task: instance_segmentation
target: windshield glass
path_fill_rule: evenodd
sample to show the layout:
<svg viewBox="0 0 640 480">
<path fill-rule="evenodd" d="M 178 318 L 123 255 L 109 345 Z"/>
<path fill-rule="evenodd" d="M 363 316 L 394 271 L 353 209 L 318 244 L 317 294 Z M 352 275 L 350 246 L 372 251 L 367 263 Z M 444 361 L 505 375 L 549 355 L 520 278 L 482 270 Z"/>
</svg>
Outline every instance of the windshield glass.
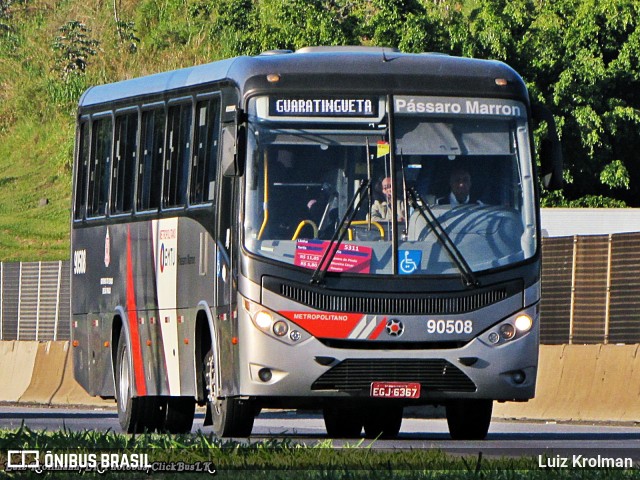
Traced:
<svg viewBox="0 0 640 480">
<path fill-rule="evenodd" d="M 326 266 L 328 271 L 355 274 L 414 274 L 421 275 L 460 274 L 461 264 L 474 273 L 527 259 L 535 253 L 535 212 L 529 140 L 524 105 L 510 101 L 456 99 L 454 108 L 451 99 L 395 97 L 394 116 L 391 129 L 384 99 L 373 99 L 374 109 L 362 114 L 322 116 L 317 112 L 299 112 L 305 103 L 288 103 L 299 109 L 282 116 L 274 115 L 274 100 L 261 97 L 250 101 L 250 114 L 244 212 L 244 238 L 246 248 L 254 254 L 312 271 L 317 268 L 332 239 L 341 240 Z M 460 259 L 452 258 L 447 242 L 459 253 Z M 436 105 L 445 100 L 450 107 Z M 437 234 L 434 220 L 443 234 Z"/>
</svg>

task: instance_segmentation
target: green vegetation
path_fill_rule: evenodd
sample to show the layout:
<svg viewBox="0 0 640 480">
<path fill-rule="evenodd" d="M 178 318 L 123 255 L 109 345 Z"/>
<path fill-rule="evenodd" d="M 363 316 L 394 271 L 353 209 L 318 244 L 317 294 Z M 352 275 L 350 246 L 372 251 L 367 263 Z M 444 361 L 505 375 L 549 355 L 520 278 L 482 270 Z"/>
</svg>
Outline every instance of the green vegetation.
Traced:
<svg viewBox="0 0 640 480">
<path fill-rule="evenodd" d="M 148 453 L 148 463 L 152 465 L 156 462 L 198 464 L 203 468 L 205 462 L 210 462 L 217 472 L 215 478 L 262 479 L 266 478 L 369 479 L 518 479 L 546 479 L 569 478 L 596 479 L 619 478 L 640 478 L 640 470 L 605 469 L 539 468 L 537 457 L 505 458 L 488 458 L 478 454 L 447 454 L 439 450 L 417 449 L 408 450 L 376 448 L 375 442 L 363 441 L 335 449 L 330 440 L 320 440 L 309 446 L 286 440 L 268 440 L 249 442 L 223 441 L 202 433 L 191 435 L 143 435 L 137 436 L 89 431 L 81 432 L 41 432 L 22 427 L 16 430 L 0 430 L 0 477 L 3 473 L 12 478 L 42 478 L 42 475 L 3 471 L 9 450 L 39 450 L 41 465 L 47 452 L 53 455 L 66 453 L 87 454 L 115 453 L 130 454 Z M 145 472 L 109 472 L 102 474 L 92 471 L 85 471 L 82 478 L 149 478 Z M 177 478 L 175 473 L 164 474 L 158 471 L 161 467 L 157 464 L 154 478 Z M 207 473 L 193 473 L 184 478 L 213 478 Z M 55 473 L 55 478 L 74 478 L 78 473 Z"/>
<path fill-rule="evenodd" d="M 112 2 L 83 2 L 79 0 L 0 0 L 0 260 L 68 259 L 68 237 L 75 106 L 82 91 L 89 86 L 210 61 L 234 55 L 256 54 L 269 49 L 296 49 L 306 45 L 349 44 L 395 46 L 406 52 L 433 51 L 505 61 L 521 74 L 529 86 L 532 98 L 548 105 L 556 116 L 564 145 L 567 188 L 562 194 L 544 195 L 544 205 L 599 206 L 640 206 L 640 163 L 636 158 L 640 145 L 640 2 L 627 0 L 401 0 L 116 0 Z"/>
</svg>

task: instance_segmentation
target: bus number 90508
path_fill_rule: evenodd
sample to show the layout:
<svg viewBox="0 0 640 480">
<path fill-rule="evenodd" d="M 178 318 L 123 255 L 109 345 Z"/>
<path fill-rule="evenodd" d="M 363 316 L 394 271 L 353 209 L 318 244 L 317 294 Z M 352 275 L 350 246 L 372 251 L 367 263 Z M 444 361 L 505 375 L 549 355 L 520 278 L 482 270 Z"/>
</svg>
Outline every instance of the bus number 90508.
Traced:
<svg viewBox="0 0 640 480">
<path fill-rule="evenodd" d="M 472 320 L 437 320 L 431 319 L 427 321 L 427 332 L 430 334 L 471 334 L 473 331 L 473 324 Z"/>
</svg>

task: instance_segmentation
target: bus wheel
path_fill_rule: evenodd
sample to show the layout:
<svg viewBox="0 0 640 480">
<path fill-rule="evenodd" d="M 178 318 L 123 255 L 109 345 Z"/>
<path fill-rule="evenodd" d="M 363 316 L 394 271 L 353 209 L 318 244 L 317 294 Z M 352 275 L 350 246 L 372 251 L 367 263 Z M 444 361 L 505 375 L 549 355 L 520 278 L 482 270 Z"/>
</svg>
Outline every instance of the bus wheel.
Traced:
<svg viewBox="0 0 640 480">
<path fill-rule="evenodd" d="M 119 339 L 116 357 L 116 365 L 115 374 L 117 406 L 119 422 L 123 430 L 128 433 L 140 433 L 148 427 L 143 419 L 145 397 L 132 398 L 132 390 L 133 378 L 129 363 L 129 347 L 123 330 L 122 329 Z"/>
<path fill-rule="evenodd" d="M 364 411 L 364 423 L 365 437 L 371 439 L 379 438 L 384 439 L 391 439 L 397 437 L 401 427 L 403 416 L 403 406 L 383 406 L 381 407 L 369 408 Z"/>
<path fill-rule="evenodd" d="M 359 438 L 363 427 L 363 419 L 359 409 L 350 407 L 324 407 L 323 414 L 326 430 L 329 437 L 336 438 Z"/>
<path fill-rule="evenodd" d="M 251 401 L 234 398 L 227 398 L 221 399 L 218 395 L 216 381 L 216 364 L 214 358 L 213 351 L 209 350 L 205 356 L 204 362 L 205 362 L 204 368 L 206 392 L 212 419 L 212 426 L 214 434 L 218 437 L 248 437 L 251 433 L 253 427 L 256 411 L 254 406 Z"/>
<path fill-rule="evenodd" d="M 493 400 L 477 399 L 459 399 L 450 401 L 446 406 L 446 416 L 450 434 L 453 439 L 458 440 L 481 440 L 485 438 L 488 432 L 491 420 Z"/>
<path fill-rule="evenodd" d="M 195 410 L 195 397 L 169 397 L 167 400 L 167 407 L 165 423 L 164 427 L 167 432 L 175 434 L 187 433 L 191 431 L 193 423 Z"/>
</svg>

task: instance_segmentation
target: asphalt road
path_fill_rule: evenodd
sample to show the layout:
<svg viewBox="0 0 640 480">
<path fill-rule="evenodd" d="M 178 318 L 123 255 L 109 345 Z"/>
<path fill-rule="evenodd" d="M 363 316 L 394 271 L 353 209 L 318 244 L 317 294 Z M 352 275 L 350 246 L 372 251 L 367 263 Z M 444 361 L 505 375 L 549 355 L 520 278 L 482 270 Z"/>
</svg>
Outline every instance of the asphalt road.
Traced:
<svg viewBox="0 0 640 480">
<path fill-rule="evenodd" d="M 531 422 L 494 420 L 485 441 L 452 441 L 449 436 L 445 419 L 405 418 L 398 438 L 394 440 L 379 440 L 374 442 L 374 448 L 411 449 L 439 449 L 447 452 L 507 456 L 565 455 L 574 454 L 589 456 L 632 457 L 635 464 L 640 464 L 640 425 L 575 424 L 548 422 Z M 17 429 L 23 422 L 32 430 L 53 430 L 66 429 L 77 431 L 91 430 L 120 432 L 116 411 L 109 409 L 77 409 L 11 406 L 0 406 L 0 428 Z M 257 417 L 250 441 L 285 438 L 308 444 L 313 444 L 327 440 L 322 415 L 311 412 L 279 411 L 264 411 Z M 209 428 L 202 426 L 204 415 L 203 410 L 197 410 L 193 431 L 211 432 Z M 355 444 L 355 440 L 333 440 L 333 445 Z"/>
</svg>

